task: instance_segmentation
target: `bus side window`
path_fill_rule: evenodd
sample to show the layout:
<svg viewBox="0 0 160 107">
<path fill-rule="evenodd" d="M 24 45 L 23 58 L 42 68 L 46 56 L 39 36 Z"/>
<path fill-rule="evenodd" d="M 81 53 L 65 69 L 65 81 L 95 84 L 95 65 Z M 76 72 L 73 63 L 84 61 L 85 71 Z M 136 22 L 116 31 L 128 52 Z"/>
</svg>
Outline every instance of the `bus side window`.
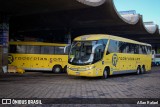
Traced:
<svg viewBox="0 0 160 107">
<path fill-rule="evenodd" d="M 147 50 L 147 54 L 151 54 L 151 47 L 150 46 L 146 46 Z"/>
<path fill-rule="evenodd" d="M 139 53 L 142 54 L 147 54 L 147 50 L 146 52 L 145 47 L 144 45 L 140 45 L 139 48 Z"/>
<path fill-rule="evenodd" d="M 54 47 L 52 46 L 41 46 L 41 54 L 54 54 Z"/>
<path fill-rule="evenodd" d="M 30 54 L 40 54 L 40 46 L 27 46 L 27 53 Z"/>
<path fill-rule="evenodd" d="M 139 45 L 139 54 L 140 54 L 144 53 L 142 51 L 142 47 L 143 46 Z"/>
<path fill-rule="evenodd" d="M 142 49 L 143 54 L 147 54 L 147 51 L 144 45 L 143 44 Z"/>
<path fill-rule="evenodd" d="M 134 54 L 135 46 L 134 44 L 130 43 L 129 44 L 129 49 L 128 53 Z"/>
<path fill-rule="evenodd" d="M 64 47 L 55 47 L 55 54 L 64 54 Z"/>
<path fill-rule="evenodd" d="M 126 49 L 125 47 L 126 52 L 124 53 L 130 53 L 130 48 L 129 50 L 130 46 L 129 48 L 129 43 L 126 43 L 126 47 L 125 45 Z"/>
<path fill-rule="evenodd" d="M 48 48 L 48 54 L 55 54 L 55 47 L 53 46 L 47 46 Z"/>
<path fill-rule="evenodd" d="M 112 40 L 110 40 L 110 41 L 107 53 L 106 54 L 106 55 L 112 53 L 117 53 L 118 51 L 118 41 Z"/>
<path fill-rule="evenodd" d="M 49 54 L 49 47 L 47 46 L 41 46 L 41 54 Z"/>
<path fill-rule="evenodd" d="M 119 48 L 119 53 L 127 53 L 127 43 L 123 42 L 120 41 L 118 46 Z"/>
<path fill-rule="evenodd" d="M 21 53 L 22 54 L 26 53 L 26 46 L 22 45 L 17 45 L 16 50 L 17 53 Z"/>
</svg>

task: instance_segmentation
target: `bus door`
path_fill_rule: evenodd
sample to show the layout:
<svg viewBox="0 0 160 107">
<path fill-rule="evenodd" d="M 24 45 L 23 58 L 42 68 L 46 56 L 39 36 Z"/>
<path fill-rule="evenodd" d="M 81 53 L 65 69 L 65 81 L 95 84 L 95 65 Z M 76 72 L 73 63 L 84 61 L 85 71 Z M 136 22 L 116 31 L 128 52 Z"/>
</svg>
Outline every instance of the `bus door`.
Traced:
<svg viewBox="0 0 160 107">
<path fill-rule="evenodd" d="M 122 54 L 118 52 L 120 51 L 118 50 L 119 42 L 115 40 L 110 40 L 107 52 L 106 58 L 109 62 L 110 69 L 111 75 L 113 73 L 114 74 L 118 74 L 122 67 L 123 63 L 123 62 L 120 58 Z"/>
<path fill-rule="evenodd" d="M 97 76 L 103 75 L 102 74 L 104 70 L 105 64 L 103 60 L 101 59 L 103 59 L 104 51 L 105 48 L 104 45 L 100 44 L 96 44 L 92 49 L 93 57 L 93 62 L 95 63 L 96 71 L 95 72 Z M 88 49 L 87 51 L 89 51 Z"/>
</svg>

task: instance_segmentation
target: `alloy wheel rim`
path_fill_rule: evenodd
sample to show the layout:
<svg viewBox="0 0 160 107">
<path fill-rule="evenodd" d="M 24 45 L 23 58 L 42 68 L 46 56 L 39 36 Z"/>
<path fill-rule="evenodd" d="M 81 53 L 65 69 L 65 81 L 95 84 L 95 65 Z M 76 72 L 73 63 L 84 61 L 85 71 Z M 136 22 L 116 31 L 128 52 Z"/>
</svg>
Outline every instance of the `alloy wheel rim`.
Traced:
<svg viewBox="0 0 160 107">
<path fill-rule="evenodd" d="M 140 72 L 139 68 L 138 67 L 137 74 L 141 73 Z"/>
<path fill-rule="evenodd" d="M 104 75 L 106 79 L 107 77 L 107 71 L 105 69 Z"/>
<path fill-rule="evenodd" d="M 55 71 L 58 72 L 60 71 L 60 68 L 56 68 Z"/>
<path fill-rule="evenodd" d="M 142 67 L 142 73 L 144 73 L 144 67 Z"/>
</svg>

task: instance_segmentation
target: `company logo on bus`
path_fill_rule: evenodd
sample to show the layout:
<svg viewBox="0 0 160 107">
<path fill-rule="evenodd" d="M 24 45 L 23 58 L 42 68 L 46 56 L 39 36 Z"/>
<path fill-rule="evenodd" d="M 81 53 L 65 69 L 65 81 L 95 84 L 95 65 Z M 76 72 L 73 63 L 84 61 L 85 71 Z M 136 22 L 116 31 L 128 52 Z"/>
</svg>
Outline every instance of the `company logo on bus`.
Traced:
<svg viewBox="0 0 160 107">
<path fill-rule="evenodd" d="M 38 57 L 29 57 L 23 56 L 19 57 L 21 56 L 17 56 L 13 57 L 12 55 L 9 55 L 8 58 L 8 63 L 11 64 L 15 59 L 15 61 L 19 60 L 28 61 L 44 61 L 57 62 L 62 62 L 62 58 L 52 58 Z"/>
<path fill-rule="evenodd" d="M 113 54 L 112 58 L 112 62 L 113 66 L 116 66 L 118 61 L 118 57 L 117 54 Z"/>
<path fill-rule="evenodd" d="M 8 58 L 8 64 L 10 64 L 14 61 L 14 57 L 11 55 L 9 55 Z"/>
</svg>

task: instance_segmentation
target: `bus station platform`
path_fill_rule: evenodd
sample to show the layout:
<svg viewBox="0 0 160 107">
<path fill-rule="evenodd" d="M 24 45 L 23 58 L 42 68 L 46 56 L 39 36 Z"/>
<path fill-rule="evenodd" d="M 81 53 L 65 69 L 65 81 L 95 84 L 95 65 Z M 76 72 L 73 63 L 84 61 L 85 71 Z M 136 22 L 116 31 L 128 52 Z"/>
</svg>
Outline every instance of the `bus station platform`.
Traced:
<svg viewBox="0 0 160 107">
<path fill-rule="evenodd" d="M 152 71 L 148 73 L 139 75 L 131 74 L 120 75 L 112 76 L 107 79 L 95 78 L 79 77 L 75 77 L 69 76 L 66 74 L 54 74 L 51 72 L 26 72 L 23 74 L 19 74 L 13 73 L 0 75 L 0 98 L 160 98 L 160 67 L 152 67 Z"/>
<path fill-rule="evenodd" d="M 60 104 L 55 104 L 51 106 L 56 107 L 98 107 L 96 106 L 103 107 L 155 107 L 159 107 L 159 103 L 158 105 L 141 105 L 133 104 L 131 105 L 126 103 L 126 104 L 109 104 L 106 105 L 98 103 L 94 104 L 94 102 L 91 104 L 63 104 L 63 100 L 66 98 L 67 99 L 73 99 L 78 98 L 83 99 L 87 98 L 89 101 L 94 100 L 98 100 L 108 98 L 112 101 L 112 99 L 117 101 L 117 98 L 122 98 L 123 102 L 124 103 L 125 98 L 126 99 L 145 98 L 150 98 L 148 99 L 154 98 L 155 100 L 155 98 L 159 99 L 160 97 L 160 66 L 154 66 L 156 67 L 152 67 L 152 71 L 145 74 L 137 75 L 133 74 L 129 74 L 112 76 L 107 79 L 96 78 L 78 77 L 69 76 L 66 74 L 54 74 L 51 72 L 25 72 L 24 74 L 12 73 L 4 74 L 0 74 L 0 98 L 4 98 L 6 99 L 10 98 L 13 99 L 17 98 L 21 99 L 30 98 L 46 98 L 46 100 L 51 100 L 52 102 L 55 98 L 56 99 L 60 100 L 62 97 L 62 101 L 60 101 Z M 20 105 L 23 107 L 28 107 L 28 105 Z M 40 105 L 40 107 L 44 107 L 44 105 Z M 47 107 L 46 104 L 45 107 Z M 52 105 L 47 105 L 50 106 Z"/>
</svg>

